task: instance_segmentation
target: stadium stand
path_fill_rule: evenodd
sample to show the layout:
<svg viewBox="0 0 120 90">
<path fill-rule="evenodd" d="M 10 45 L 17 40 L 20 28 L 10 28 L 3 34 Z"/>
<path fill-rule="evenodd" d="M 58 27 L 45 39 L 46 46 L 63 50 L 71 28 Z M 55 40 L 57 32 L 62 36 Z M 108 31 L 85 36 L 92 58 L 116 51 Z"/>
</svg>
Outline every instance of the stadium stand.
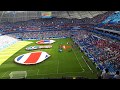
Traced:
<svg viewBox="0 0 120 90">
<path fill-rule="evenodd" d="M 120 27 L 119 23 L 120 23 L 118 16 L 119 18 L 120 16 L 120 12 L 109 11 L 109 12 L 102 13 L 94 17 L 89 14 L 87 14 L 88 16 L 87 18 L 85 15 L 88 12 L 85 12 L 84 16 L 82 15 L 81 16 L 79 12 L 67 12 L 65 11 L 60 14 L 59 18 L 41 19 L 43 18 L 29 20 L 25 21 L 14 22 L 4 22 L 0 24 L 0 32 L 2 36 L 0 36 L 0 40 L 1 44 L 0 45 L 0 49 L 6 47 L 6 44 L 10 45 L 18 41 L 18 39 L 24 40 L 28 40 L 35 39 L 35 40 L 51 38 L 58 38 L 71 37 L 73 40 L 85 53 L 96 65 L 97 68 L 98 66 L 100 70 L 105 70 L 103 69 L 108 68 L 111 74 L 114 74 L 117 70 L 120 71 L 120 41 L 119 43 L 120 38 L 119 34 L 117 34 L 114 32 L 108 32 L 112 30 L 116 31 L 120 31 L 119 27 Z M 73 13 L 75 14 L 76 18 L 73 18 Z M 68 17 L 68 16 L 72 18 L 70 20 Z M 107 31 L 103 30 L 105 29 L 109 30 Z M 102 28 L 102 30 L 101 30 L 98 28 Z M 79 18 L 83 17 L 82 19 Z M 16 39 L 13 38 L 18 38 Z M 78 13 L 78 17 L 77 15 Z"/>
<path fill-rule="evenodd" d="M 97 65 L 102 65 L 101 69 L 105 69 L 103 68 L 108 67 L 110 66 L 111 70 L 111 72 L 113 72 L 116 70 L 113 70 L 112 65 L 108 65 L 108 64 L 112 64 L 113 58 L 118 57 L 118 56 L 120 53 L 120 47 L 119 45 L 120 43 L 112 40 L 113 39 L 107 39 L 109 38 L 99 36 L 93 33 L 91 33 L 84 31 L 79 31 L 79 34 L 78 32 L 74 35 L 76 36 L 73 36 L 74 41 L 84 50 L 82 51 L 85 51 L 89 58 L 91 58 L 95 61 L 93 62 L 97 62 L 99 64 Z M 119 66 L 117 63 L 116 66 L 116 67 L 120 67 Z M 113 61 L 115 61 L 115 62 L 119 60 L 117 59 Z M 115 68 L 117 69 L 119 68 Z"/>
</svg>

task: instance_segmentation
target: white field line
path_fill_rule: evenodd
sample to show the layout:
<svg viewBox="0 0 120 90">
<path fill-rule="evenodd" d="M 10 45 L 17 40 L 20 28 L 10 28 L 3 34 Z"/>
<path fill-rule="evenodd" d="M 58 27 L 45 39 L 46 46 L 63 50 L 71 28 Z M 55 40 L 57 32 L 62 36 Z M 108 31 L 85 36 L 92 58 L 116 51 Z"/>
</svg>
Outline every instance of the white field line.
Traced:
<svg viewBox="0 0 120 90">
<path fill-rule="evenodd" d="M 58 73 L 54 73 L 42 74 L 37 74 L 40 75 L 57 75 L 55 74 L 59 75 L 64 74 L 69 74 L 78 73 L 79 74 L 85 72 L 83 71 L 81 72 L 72 72 L 60 73 L 56 74 Z M 73 76 L 69 75 L 68 77 L 78 77 L 79 75 L 78 76 L 74 76 L 73 74 Z M 28 75 L 31 76 L 37 76 L 35 75 Z M 55 77 L 58 78 L 60 77 Z M 43 78 L 45 78 L 44 76 Z M 63 75 L 63 77 L 64 77 L 64 76 Z M 54 78 L 54 77 L 53 76 L 53 78 Z"/>
<path fill-rule="evenodd" d="M 54 73 L 42 74 L 37 74 L 38 77 L 40 75 L 54 75 L 58 74 L 56 75 L 65 74 L 69 74 L 78 73 L 79 74 L 85 72 L 83 71 L 81 72 L 72 72 L 60 73 L 56 74 L 58 73 Z M 74 76 L 66 76 L 69 77 L 78 77 L 80 75 L 76 76 L 72 75 Z M 31 76 L 36 76 L 36 75 L 28 75 Z M 57 78 L 59 78 L 58 76 Z M 64 77 L 64 76 L 63 75 L 63 77 Z M 43 76 L 43 78 L 44 78 L 44 77 Z"/>
<path fill-rule="evenodd" d="M 6 77 L 5 76 L 8 71 L 4 73 L 1 77 L 2 80 L 2 77 Z M 8 74 L 8 76 L 9 76 L 9 75 Z"/>
<path fill-rule="evenodd" d="M 57 75 L 59 71 L 59 60 L 58 58 L 57 70 Z M 52 47 L 51 50 L 52 52 Z M 55 50 L 55 49 L 54 48 L 54 50 Z"/>
<path fill-rule="evenodd" d="M 42 74 L 37 74 L 40 75 L 46 75 L 57 74 L 68 74 L 79 73 L 83 73 L 84 71 L 80 72 L 71 72 L 59 73 L 54 73 Z"/>
<path fill-rule="evenodd" d="M 79 64 L 83 71 L 85 71 L 80 62 L 75 52 L 74 51 L 73 47 L 72 49 L 77 60 Z"/>
<path fill-rule="evenodd" d="M 56 71 L 58 75 L 59 62 L 59 59 L 58 61 L 57 67 L 57 71 Z M 49 51 L 51 52 L 52 50 L 56 51 L 55 47 L 54 50 L 52 47 Z M 53 45 L 52 46 L 53 48 Z M 52 54 L 53 54 L 53 53 L 52 52 Z"/>
<path fill-rule="evenodd" d="M 39 75 L 55 75 L 58 74 L 56 75 L 65 74 L 70 74 L 79 73 L 77 74 L 82 73 L 85 71 L 81 71 L 83 72 L 71 72 L 59 73 L 54 73 L 42 74 L 36 74 Z M 36 76 L 34 75 L 28 75 L 31 76 Z M 29 69 L 29 71 L 30 71 L 30 70 Z"/>
<path fill-rule="evenodd" d="M 39 68 L 37 74 L 38 76 L 39 74 Z"/>
<path fill-rule="evenodd" d="M 89 65 L 85 60 L 83 56 L 82 57 L 83 59 L 86 64 L 92 73 L 93 73 L 93 71 Z"/>
<path fill-rule="evenodd" d="M 57 70 L 57 74 L 58 74 L 59 62 L 59 58 L 58 60 Z"/>
<path fill-rule="evenodd" d="M 43 74 L 39 74 L 39 70 L 38 68 L 37 73 L 36 75 L 56 75 L 56 74 L 60 75 L 61 74 L 70 74 L 79 73 L 77 74 L 82 73 L 85 71 L 77 72 L 71 72 L 59 73 L 53 73 Z M 8 71 L 4 73 L 1 77 L 2 80 L 2 77 L 6 77 L 4 76 L 6 75 Z M 30 71 L 28 72 L 33 71 L 35 70 L 33 70 L 22 70 L 25 71 Z M 35 76 L 35 75 L 28 75 L 29 76 Z M 18 71 L 20 71 L 19 69 Z M 11 72 L 12 72 L 12 71 L 11 70 Z M 8 76 L 9 76 L 9 75 L 8 74 Z"/>
</svg>

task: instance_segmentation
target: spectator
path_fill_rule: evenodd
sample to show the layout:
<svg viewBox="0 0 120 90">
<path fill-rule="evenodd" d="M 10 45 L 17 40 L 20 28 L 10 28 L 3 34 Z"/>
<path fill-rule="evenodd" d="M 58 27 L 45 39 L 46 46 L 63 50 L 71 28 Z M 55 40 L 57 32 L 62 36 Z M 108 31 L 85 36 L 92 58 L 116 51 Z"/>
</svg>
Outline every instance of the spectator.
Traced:
<svg viewBox="0 0 120 90">
<path fill-rule="evenodd" d="M 110 79 L 109 69 L 108 71 L 108 69 L 104 69 L 106 70 L 102 72 L 101 77 L 103 79 Z"/>
<path fill-rule="evenodd" d="M 120 79 L 119 71 L 116 71 L 116 73 L 113 78 L 114 79 Z"/>
</svg>

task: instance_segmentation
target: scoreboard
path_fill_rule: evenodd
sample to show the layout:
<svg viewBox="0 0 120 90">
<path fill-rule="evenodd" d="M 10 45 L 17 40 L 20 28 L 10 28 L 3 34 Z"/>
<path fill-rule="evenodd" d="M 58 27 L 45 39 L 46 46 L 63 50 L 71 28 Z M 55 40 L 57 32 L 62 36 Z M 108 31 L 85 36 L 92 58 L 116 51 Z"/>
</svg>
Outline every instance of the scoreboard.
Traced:
<svg viewBox="0 0 120 90">
<path fill-rule="evenodd" d="M 42 11 L 41 14 L 41 18 L 52 18 L 52 12 L 48 11 Z"/>
</svg>

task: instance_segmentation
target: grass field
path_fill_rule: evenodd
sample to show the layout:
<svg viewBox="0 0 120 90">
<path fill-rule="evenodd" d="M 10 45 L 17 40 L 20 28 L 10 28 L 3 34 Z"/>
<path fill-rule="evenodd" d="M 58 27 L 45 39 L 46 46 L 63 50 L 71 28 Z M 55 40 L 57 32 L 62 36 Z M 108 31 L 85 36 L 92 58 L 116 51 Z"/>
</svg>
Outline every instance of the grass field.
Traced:
<svg viewBox="0 0 120 90">
<path fill-rule="evenodd" d="M 17 56 L 25 53 L 37 51 L 40 51 L 40 50 L 26 51 L 25 48 L 29 46 L 33 46 L 38 44 L 35 43 L 37 40 L 32 40 L 28 41 L 27 42 L 31 42 L 26 45 L 20 49 L 20 45 L 12 46 L 9 48 L 7 53 L 11 54 L 12 51 L 13 53 L 13 50 L 17 51 L 4 62 L 0 65 L 0 79 L 9 79 L 9 75 L 11 71 L 27 71 L 27 79 L 35 79 L 52 78 L 70 77 L 78 77 L 78 76 L 86 78 L 95 79 L 97 78 L 97 73 L 101 72 L 100 71 L 96 69 L 95 65 L 83 54 L 85 53 L 80 52 L 79 47 L 74 47 L 73 46 L 72 51 L 69 52 L 68 50 L 63 50 L 63 52 L 60 52 L 58 51 L 59 47 L 61 44 L 62 42 L 62 45 L 67 45 L 67 42 L 71 43 L 68 45 L 72 45 L 70 44 L 74 42 L 69 38 L 65 38 L 67 39 L 55 39 L 56 42 L 52 44 L 52 48 L 50 49 L 41 49 L 41 52 L 42 51 L 46 51 L 47 53 L 51 55 L 51 57 L 46 60 L 45 61 L 35 65 L 23 65 L 15 63 L 14 60 Z M 2 59 L 3 58 L 7 56 L 8 55 L 4 56 L 5 54 L 1 54 Z M 4 53 L 4 51 L 1 52 Z M 32 42 L 34 43 L 30 43 Z M 19 48 L 16 48 L 17 47 Z"/>
</svg>

